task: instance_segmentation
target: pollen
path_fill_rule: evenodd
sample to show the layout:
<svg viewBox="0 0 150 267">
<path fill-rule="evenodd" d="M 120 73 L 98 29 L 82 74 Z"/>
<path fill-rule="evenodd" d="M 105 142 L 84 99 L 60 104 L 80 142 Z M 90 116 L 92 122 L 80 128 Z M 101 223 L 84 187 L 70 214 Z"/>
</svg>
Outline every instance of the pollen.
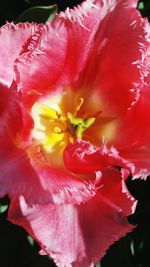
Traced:
<svg viewBox="0 0 150 267">
<path fill-rule="evenodd" d="M 56 134 L 60 134 L 63 133 L 63 132 L 60 127 L 56 126 L 55 128 L 54 126 L 54 131 Z"/>
</svg>

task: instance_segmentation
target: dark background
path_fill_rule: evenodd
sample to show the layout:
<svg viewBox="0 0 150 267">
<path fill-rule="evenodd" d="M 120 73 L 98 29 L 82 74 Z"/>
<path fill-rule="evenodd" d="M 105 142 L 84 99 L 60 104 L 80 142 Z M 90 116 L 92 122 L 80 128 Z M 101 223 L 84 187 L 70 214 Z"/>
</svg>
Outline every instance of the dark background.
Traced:
<svg viewBox="0 0 150 267">
<path fill-rule="evenodd" d="M 10 22 L 15 20 L 19 15 L 22 12 L 28 8 L 39 5 L 45 5 L 57 4 L 59 10 L 64 10 L 68 5 L 68 7 L 72 7 L 77 4 L 82 2 L 82 0 L 2 0 L 0 4 L 0 21 L 1 25 L 5 23 L 6 21 L 6 20 Z M 150 0 L 141 0 L 138 2 L 143 2 L 144 4 L 144 9 L 141 11 L 144 16 L 150 16 Z"/>
<path fill-rule="evenodd" d="M 101 267 L 150 267 L 150 195 L 150 178 L 145 181 L 139 180 L 135 181 L 131 181 L 131 177 L 128 178 L 127 185 L 129 190 L 138 201 L 138 205 L 135 214 L 129 217 L 129 221 L 137 226 L 134 231 L 111 246 L 108 252 L 101 262 Z M 0 213 L 0 267 L 50 267 L 55 266 L 52 261 L 45 256 L 39 256 L 38 253 L 39 247 L 35 242 L 32 246 L 28 241 L 26 232 L 23 229 L 12 224 L 7 221 L 7 211 Z M 60 0 L 56 1 L 56 0 L 51 1 L 47 0 L 3 0 L 0 4 L 0 24 L 2 25 L 7 21 L 15 21 L 22 12 L 27 9 L 39 5 L 44 5 L 57 4 L 59 10 L 64 10 L 67 6 L 71 7 L 83 1 Z M 140 10 L 143 16 L 150 17 L 150 0 L 144 0 L 144 4 Z M 9 200 L 5 198 L 0 202 L 3 204 L 8 204 Z"/>
</svg>

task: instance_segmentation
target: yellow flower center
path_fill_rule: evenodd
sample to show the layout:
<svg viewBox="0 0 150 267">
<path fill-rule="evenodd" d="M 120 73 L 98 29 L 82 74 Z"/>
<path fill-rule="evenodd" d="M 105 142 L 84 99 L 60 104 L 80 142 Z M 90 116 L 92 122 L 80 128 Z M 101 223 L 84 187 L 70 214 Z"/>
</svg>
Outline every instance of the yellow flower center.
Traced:
<svg viewBox="0 0 150 267">
<path fill-rule="evenodd" d="M 100 146 L 103 137 L 106 137 L 106 139 L 112 139 L 115 132 L 116 126 L 115 121 L 113 117 L 106 116 L 102 116 L 102 111 L 99 109 L 101 105 L 97 96 L 87 98 L 87 96 L 82 91 L 80 94 L 76 94 L 70 91 L 64 95 L 59 94 L 51 97 L 46 100 L 42 100 L 34 104 L 31 111 L 31 115 L 34 121 L 34 127 L 31 135 L 33 142 L 41 148 L 45 156 L 48 161 L 55 165 L 62 164 L 62 154 L 65 148 L 68 144 L 73 142 L 78 139 L 83 139 L 89 141 L 94 144 Z M 84 99 L 81 93 L 85 96 Z"/>
</svg>

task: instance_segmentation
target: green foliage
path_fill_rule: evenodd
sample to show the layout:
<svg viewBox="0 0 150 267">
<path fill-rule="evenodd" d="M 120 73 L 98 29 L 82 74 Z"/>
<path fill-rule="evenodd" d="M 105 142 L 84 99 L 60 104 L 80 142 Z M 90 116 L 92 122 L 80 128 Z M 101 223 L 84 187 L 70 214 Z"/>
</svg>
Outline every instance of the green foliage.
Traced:
<svg viewBox="0 0 150 267">
<path fill-rule="evenodd" d="M 140 0 L 138 3 L 137 9 L 140 11 L 142 16 L 144 17 L 148 17 L 149 21 L 150 19 L 150 0 Z"/>
<path fill-rule="evenodd" d="M 139 2 L 138 6 L 138 10 L 141 10 L 139 11 L 144 10 L 144 2 Z"/>
<path fill-rule="evenodd" d="M 33 22 L 33 21 L 37 23 L 45 23 L 45 22 L 53 19 L 58 10 L 57 7 L 57 5 L 52 5 L 48 6 L 36 6 L 29 8 L 20 14 L 18 18 L 14 21 L 17 23 L 20 22 L 24 22 L 28 21 L 29 22 Z"/>
<path fill-rule="evenodd" d="M 30 245 L 33 246 L 34 245 L 34 241 L 32 237 L 29 235 L 27 235 L 27 239 Z"/>
<path fill-rule="evenodd" d="M 0 203 L 0 214 L 5 212 L 7 210 L 8 206 L 9 205 L 3 204 Z"/>
</svg>

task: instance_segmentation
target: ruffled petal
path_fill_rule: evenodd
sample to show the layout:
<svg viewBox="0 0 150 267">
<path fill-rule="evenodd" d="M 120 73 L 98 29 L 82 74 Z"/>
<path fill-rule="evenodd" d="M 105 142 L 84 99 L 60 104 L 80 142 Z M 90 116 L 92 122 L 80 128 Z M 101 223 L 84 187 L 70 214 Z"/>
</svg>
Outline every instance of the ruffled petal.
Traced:
<svg viewBox="0 0 150 267">
<path fill-rule="evenodd" d="M 54 169 L 53 167 L 45 165 L 39 162 L 29 158 L 28 154 L 24 151 L 15 147 L 11 148 L 11 150 L 3 151 L 0 155 L 0 195 L 1 197 L 8 194 L 10 198 L 23 194 L 25 198 L 30 204 L 37 203 L 47 203 L 51 202 L 59 204 L 62 203 L 67 203 L 78 204 L 87 200 L 95 195 L 97 189 L 96 189 L 95 185 L 87 181 L 76 178 L 75 176 L 69 173 L 64 169 Z"/>
<path fill-rule="evenodd" d="M 147 20 L 142 18 L 136 8 L 137 1 L 132 1 L 122 0 L 120 1 L 102 1 L 104 5 L 109 10 L 99 25 L 94 39 L 93 46 L 89 55 L 87 64 L 80 80 L 77 85 L 78 88 L 84 87 L 91 91 L 91 92 L 95 90 L 99 92 L 99 96 L 102 103 L 104 103 L 104 109 L 111 112 L 113 115 L 121 116 L 126 113 L 128 109 L 132 107 L 139 99 L 141 90 L 145 85 L 144 77 L 149 75 L 148 71 L 148 62 L 145 68 L 143 66 L 148 54 L 146 51 L 149 49 L 150 42 L 149 35 L 149 25 Z M 98 5 L 99 1 L 94 1 Z M 100 12 L 104 12 L 103 11 L 100 7 Z"/>
<path fill-rule="evenodd" d="M 135 166 L 133 173 L 132 172 L 133 176 L 145 178 L 150 174 L 150 140 L 149 136 L 150 122 L 150 107 L 149 102 L 150 96 L 149 89 L 150 88 L 146 87 L 142 90 L 140 98 L 136 104 L 127 114 L 123 119 L 117 131 L 121 133 L 113 140 L 113 144 L 117 149 L 120 153 L 120 155 L 134 164 Z"/>
<path fill-rule="evenodd" d="M 133 229 L 133 226 L 128 223 L 126 216 L 127 215 L 131 214 L 131 210 L 135 201 L 124 187 L 123 181 L 120 176 L 120 172 L 116 170 L 111 169 L 103 175 L 102 185 L 95 197 L 85 203 L 78 206 L 68 205 L 55 205 L 51 204 L 47 205 L 42 205 L 28 206 L 23 196 L 12 201 L 9 213 L 9 220 L 14 223 L 24 227 L 27 231 L 40 245 L 42 249 L 41 254 L 49 254 L 54 260 L 57 266 L 62 267 L 84 267 L 90 267 L 101 259 L 110 245 Z"/>
<path fill-rule="evenodd" d="M 26 23 L 20 23 L 16 25 L 12 23 L 6 23 L 6 25 L 2 26 L 0 30 L 0 63 L 1 61 L 0 68 L 0 82 L 6 86 L 10 86 L 12 82 L 15 77 L 14 67 L 15 61 L 21 53 L 27 52 L 26 51 L 26 47 L 29 39 L 32 35 L 35 30 L 36 26 L 34 24 Z"/>
<path fill-rule="evenodd" d="M 5 151 L 4 150 L 2 154 L 0 154 L 0 196 L 2 197 L 7 194 L 11 197 L 14 196 L 14 197 L 20 195 L 18 194 L 23 194 L 28 201 L 29 203 L 33 203 L 39 199 L 39 202 L 42 196 L 43 198 L 42 190 L 39 190 L 39 183 L 35 173 L 31 166 L 29 161 L 25 153 L 14 146 L 10 149 Z"/>
<path fill-rule="evenodd" d="M 105 16 L 108 11 L 115 5 L 115 1 L 110 5 L 104 4 L 103 1 L 93 1 L 87 0 L 77 7 L 73 9 L 69 9 L 57 15 L 53 21 L 46 24 L 41 31 L 37 39 L 36 45 L 34 45 L 34 40 L 28 45 L 33 48 L 29 52 L 20 57 L 20 61 L 18 64 L 18 70 L 20 74 L 20 78 L 22 90 L 24 97 L 28 97 L 28 104 L 31 103 L 31 96 L 35 102 L 35 98 L 44 93 L 49 93 L 52 91 L 57 91 L 60 87 L 63 88 L 72 84 L 76 81 L 84 68 L 87 60 L 88 53 L 90 52 L 99 23 Z"/>
<path fill-rule="evenodd" d="M 88 142 L 81 140 L 79 140 L 74 143 L 69 145 L 68 145 L 64 151 L 64 163 L 67 169 L 72 172 L 82 174 L 86 174 L 91 173 L 97 171 L 101 171 L 108 167 L 115 166 L 126 168 L 131 172 L 134 167 L 135 166 L 131 164 L 130 161 L 124 159 L 124 158 L 120 157 L 118 152 L 115 148 L 111 147 L 112 148 L 108 149 L 105 143 L 100 147 L 93 146 L 93 145 Z"/>
<path fill-rule="evenodd" d="M 121 155 L 122 153 L 128 160 L 134 164 L 134 168 L 132 174 L 133 179 L 141 178 L 146 180 L 147 176 L 149 176 L 150 174 L 150 147 L 148 146 L 141 146 L 134 148 L 131 147 L 130 149 L 121 151 Z"/>
</svg>

